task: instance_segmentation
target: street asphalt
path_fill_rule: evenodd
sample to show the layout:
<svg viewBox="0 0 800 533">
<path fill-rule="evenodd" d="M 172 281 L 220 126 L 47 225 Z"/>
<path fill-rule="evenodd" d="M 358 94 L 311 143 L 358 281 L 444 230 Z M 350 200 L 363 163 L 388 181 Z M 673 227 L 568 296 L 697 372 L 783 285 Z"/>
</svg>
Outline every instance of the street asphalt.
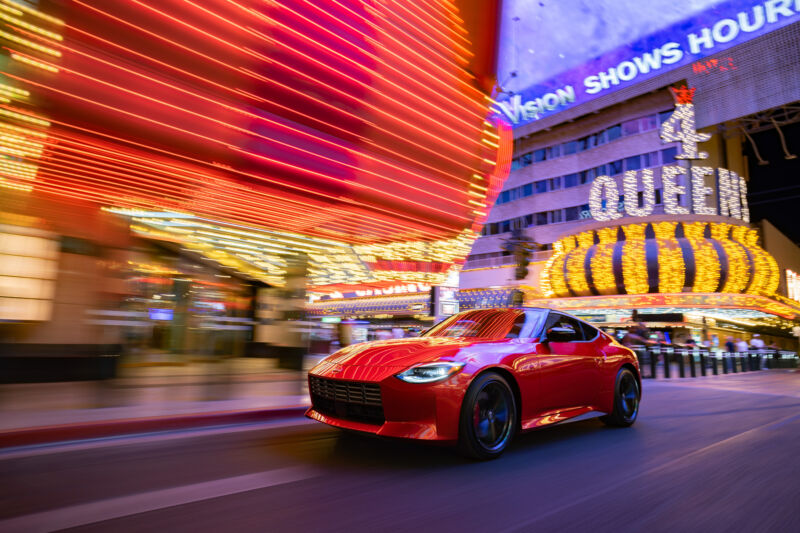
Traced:
<svg viewBox="0 0 800 533">
<path fill-rule="evenodd" d="M 172 432 L 61 445 L 12 449 L 0 453 L 0 532 L 72 529 L 79 531 L 304 531 L 504 531 L 800 532 L 800 372 L 770 371 L 735 375 L 666 381 L 646 381 L 639 419 L 631 429 L 610 429 L 595 419 L 556 426 L 519 436 L 500 460 L 479 463 L 463 459 L 448 448 L 346 434 L 317 423 L 298 420 L 270 425 L 239 425 L 194 432 Z"/>
</svg>

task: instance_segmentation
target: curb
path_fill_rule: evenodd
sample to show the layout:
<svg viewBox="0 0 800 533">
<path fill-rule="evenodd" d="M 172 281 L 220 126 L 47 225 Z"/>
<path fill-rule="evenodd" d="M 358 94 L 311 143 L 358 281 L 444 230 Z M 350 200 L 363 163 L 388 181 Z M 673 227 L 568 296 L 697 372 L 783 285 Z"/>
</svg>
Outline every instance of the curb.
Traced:
<svg viewBox="0 0 800 533">
<path fill-rule="evenodd" d="M 302 417 L 309 406 L 290 406 L 281 408 L 226 411 L 184 415 L 126 419 L 17 429 L 6 431 L 0 431 L 0 449 L 6 448 L 82 440 L 183 429 L 190 429 L 232 424 L 255 423 L 273 420 Z"/>
</svg>

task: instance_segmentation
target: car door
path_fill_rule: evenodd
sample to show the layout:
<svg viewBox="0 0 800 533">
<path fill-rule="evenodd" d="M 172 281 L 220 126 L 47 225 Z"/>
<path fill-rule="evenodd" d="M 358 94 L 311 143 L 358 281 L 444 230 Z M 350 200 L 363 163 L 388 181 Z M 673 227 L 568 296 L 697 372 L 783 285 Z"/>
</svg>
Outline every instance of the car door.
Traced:
<svg viewBox="0 0 800 533">
<path fill-rule="evenodd" d="M 593 328 L 585 329 L 582 322 L 572 317 L 556 312 L 551 312 L 544 326 L 543 334 L 545 338 L 552 328 L 565 328 L 573 330 L 575 334 L 572 340 L 565 341 L 550 339 L 540 345 L 537 356 L 538 360 L 537 370 L 542 412 L 594 405 L 597 397 L 597 384 L 599 377 L 598 358 L 602 359 L 602 353 L 597 347 L 597 335 L 592 339 L 586 339 L 586 332 L 592 330 L 596 332 Z"/>
</svg>

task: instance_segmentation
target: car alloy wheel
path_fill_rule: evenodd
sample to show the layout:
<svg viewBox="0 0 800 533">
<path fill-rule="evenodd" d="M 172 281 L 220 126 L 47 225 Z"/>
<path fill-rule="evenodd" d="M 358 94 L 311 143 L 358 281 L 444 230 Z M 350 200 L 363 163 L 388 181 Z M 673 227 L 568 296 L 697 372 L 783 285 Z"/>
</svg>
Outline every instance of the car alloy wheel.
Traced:
<svg viewBox="0 0 800 533">
<path fill-rule="evenodd" d="M 626 427 L 632 425 L 638 416 L 638 412 L 641 395 L 638 380 L 632 371 L 627 368 L 623 368 L 618 372 L 615 384 L 614 409 L 612 413 L 600 418 L 605 423 L 613 426 Z"/>
<path fill-rule="evenodd" d="M 513 392 L 504 378 L 492 371 L 481 375 L 472 383 L 465 396 L 462 411 L 459 446 L 462 452 L 469 457 L 480 459 L 489 459 L 499 456 L 504 450 L 513 436 L 516 424 L 516 406 Z"/>
</svg>

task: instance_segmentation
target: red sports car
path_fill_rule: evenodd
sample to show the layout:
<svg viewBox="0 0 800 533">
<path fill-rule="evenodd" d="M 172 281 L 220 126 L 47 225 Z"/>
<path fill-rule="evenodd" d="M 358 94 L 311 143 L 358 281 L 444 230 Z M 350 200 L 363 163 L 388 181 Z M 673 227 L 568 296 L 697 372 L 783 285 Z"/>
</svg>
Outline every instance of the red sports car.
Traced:
<svg viewBox="0 0 800 533">
<path fill-rule="evenodd" d="M 447 318 L 417 338 L 387 340 L 351 345 L 331 355 L 309 372 L 309 388 L 312 406 L 305 415 L 333 426 L 385 436 L 457 443 L 463 454 L 484 460 L 501 455 L 516 431 L 526 431 L 594 412 L 602 414 L 601 420 L 613 426 L 630 426 L 637 418 L 642 384 L 635 354 L 593 326 L 567 314 L 543 308 L 468 310 Z"/>
</svg>

